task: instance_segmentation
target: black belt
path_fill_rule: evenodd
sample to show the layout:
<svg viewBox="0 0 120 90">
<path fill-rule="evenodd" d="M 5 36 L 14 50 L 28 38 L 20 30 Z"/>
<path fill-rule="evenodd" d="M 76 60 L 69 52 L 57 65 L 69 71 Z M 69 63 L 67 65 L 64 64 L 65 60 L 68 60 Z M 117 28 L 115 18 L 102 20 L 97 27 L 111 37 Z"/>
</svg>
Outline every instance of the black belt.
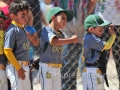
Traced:
<svg viewBox="0 0 120 90">
<path fill-rule="evenodd" d="M 92 63 L 94 64 L 90 63 L 85 63 L 85 65 L 89 67 L 93 66 L 98 67 L 98 63 Z"/>
</svg>

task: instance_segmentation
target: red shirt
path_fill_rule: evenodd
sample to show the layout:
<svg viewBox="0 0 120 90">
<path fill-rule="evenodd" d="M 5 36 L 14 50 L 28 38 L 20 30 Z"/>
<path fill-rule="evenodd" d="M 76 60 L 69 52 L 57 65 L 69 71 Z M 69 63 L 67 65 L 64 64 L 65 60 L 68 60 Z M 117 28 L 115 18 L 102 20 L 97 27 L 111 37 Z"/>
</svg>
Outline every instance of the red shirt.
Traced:
<svg viewBox="0 0 120 90">
<path fill-rule="evenodd" d="M 4 13 L 6 17 L 7 15 L 8 19 L 9 20 L 5 20 L 5 30 L 8 28 L 11 23 L 12 20 L 11 20 L 8 9 L 9 8 L 9 4 L 13 1 L 11 0 L 10 1 L 8 5 L 4 7 L 0 7 L 0 11 L 1 9 Z"/>
</svg>

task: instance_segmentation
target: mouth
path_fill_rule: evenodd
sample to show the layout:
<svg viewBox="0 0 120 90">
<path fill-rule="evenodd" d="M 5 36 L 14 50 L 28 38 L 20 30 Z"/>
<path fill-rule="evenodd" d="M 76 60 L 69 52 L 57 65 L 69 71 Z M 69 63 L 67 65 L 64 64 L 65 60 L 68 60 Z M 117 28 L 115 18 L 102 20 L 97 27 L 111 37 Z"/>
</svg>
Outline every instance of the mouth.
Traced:
<svg viewBox="0 0 120 90">
<path fill-rule="evenodd" d="M 63 24 L 63 26 L 66 26 L 66 24 Z"/>
</svg>

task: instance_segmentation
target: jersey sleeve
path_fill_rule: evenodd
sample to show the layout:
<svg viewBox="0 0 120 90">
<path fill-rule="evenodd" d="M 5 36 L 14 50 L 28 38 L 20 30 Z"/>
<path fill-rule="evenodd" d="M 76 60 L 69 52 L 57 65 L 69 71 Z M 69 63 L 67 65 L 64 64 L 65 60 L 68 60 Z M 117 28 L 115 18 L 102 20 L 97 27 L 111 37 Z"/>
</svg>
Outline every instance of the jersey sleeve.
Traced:
<svg viewBox="0 0 120 90">
<path fill-rule="evenodd" d="M 104 46 L 103 50 L 109 50 L 112 46 L 116 37 L 115 33 L 114 35 L 113 33 L 108 40 L 108 41 L 105 42 L 105 46 Z"/>
<path fill-rule="evenodd" d="M 58 37 L 56 35 L 51 29 L 47 28 L 43 28 L 41 35 L 42 38 L 47 42 L 51 44 L 52 39 L 55 37 Z"/>
<path fill-rule="evenodd" d="M 4 52 L 9 61 L 10 61 L 17 71 L 18 70 L 22 67 L 21 66 L 17 60 L 16 59 L 11 49 L 4 49 Z"/>
<path fill-rule="evenodd" d="M 91 42 L 89 44 L 91 48 L 99 51 L 102 51 L 104 47 L 105 43 L 104 41 L 103 41 L 99 38 L 92 34 L 91 37 L 91 39 L 90 37 L 88 41 Z"/>
<path fill-rule="evenodd" d="M 13 29 L 13 28 L 8 31 L 6 31 L 5 36 L 4 44 L 4 48 L 9 48 L 13 49 L 15 42 L 15 40 L 16 36 L 14 35 L 16 35 Z"/>
</svg>

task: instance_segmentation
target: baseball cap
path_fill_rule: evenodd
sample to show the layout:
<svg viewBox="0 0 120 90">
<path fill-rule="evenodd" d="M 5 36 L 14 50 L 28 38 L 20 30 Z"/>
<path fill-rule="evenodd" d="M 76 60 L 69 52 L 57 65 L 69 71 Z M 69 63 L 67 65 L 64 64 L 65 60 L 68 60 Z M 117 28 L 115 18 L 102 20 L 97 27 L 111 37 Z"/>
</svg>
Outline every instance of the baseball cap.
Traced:
<svg viewBox="0 0 120 90">
<path fill-rule="evenodd" d="M 6 21 L 8 18 L 8 17 L 4 15 L 4 13 L 1 9 L 0 12 L 0 17 L 3 17 Z"/>
<path fill-rule="evenodd" d="M 91 15 L 90 15 L 85 19 L 84 26 L 85 30 L 86 30 L 90 27 L 103 26 L 105 26 L 111 24 L 110 22 L 104 22 L 100 16 L 93 14 Z"/>
<path fill-rule="evenodd" d="M 52 16 L 56 14 L 61 11 L 65 12 L 67 15 L 67 22 L 71 21 L 73 18 L 73 13 L 74 15 L 73 10 L 63 10 L 62 8 L 58 7 L 54 7 L 52 8 L 48 11 L 46 19 L 48 23 L 49 22 L 50 22 Z"/>
</svg>

